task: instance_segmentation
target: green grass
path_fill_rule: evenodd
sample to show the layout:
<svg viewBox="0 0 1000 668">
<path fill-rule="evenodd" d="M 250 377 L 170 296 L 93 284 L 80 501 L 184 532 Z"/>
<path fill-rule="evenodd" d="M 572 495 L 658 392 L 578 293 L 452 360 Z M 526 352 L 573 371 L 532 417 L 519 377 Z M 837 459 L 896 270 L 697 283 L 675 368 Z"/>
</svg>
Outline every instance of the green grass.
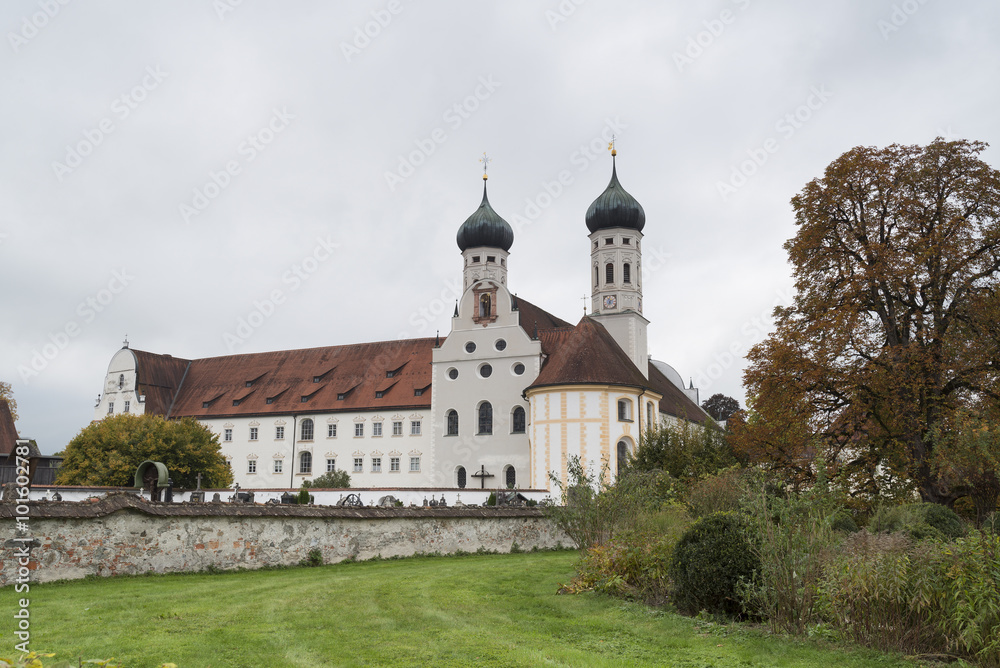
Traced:
<svg viewBox="0 0 1000 668">
<path fill-rule="evenodd" d="M 126 667 L 156 666 L 169 660 L 181 667 L 321 666 L 391 665 L 396 666 L 762 666 L 915 666 L 901 659 L 863 650 L 774 637 L 736 626 L 717 626 L 609 598 L 592 595 L 557 595 L 558 584 L 571 578 L 576 552 L 414 558 L 268 571 L 158 576 L 76 581 L 31 586 L 31 649 L 56 652 L 60 660 L 116 657 Z M 0 633 L 5 640 L 4 653 L 12 651 L 12 615 L 0 612 Z M 17 596 L 9 586 L 0 592 L 0 610 L 14 611 Z"/>
</svg>

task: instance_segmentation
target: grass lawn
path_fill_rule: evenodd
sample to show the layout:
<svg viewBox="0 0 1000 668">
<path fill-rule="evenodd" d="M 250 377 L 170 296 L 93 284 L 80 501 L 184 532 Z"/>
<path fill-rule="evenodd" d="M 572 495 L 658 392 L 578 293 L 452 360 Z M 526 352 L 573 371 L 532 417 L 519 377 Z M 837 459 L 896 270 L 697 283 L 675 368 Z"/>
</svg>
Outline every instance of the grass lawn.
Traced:
<svg viewBox="0 0 1000 668">
<path fill-rule="evenodd" d="M 914 663 L 872 652 L 766 636 L 749 630 L 700 624 L 694 620 L 595 595 L 556 595 L 557 587 L 572 576 L 575 552 L 416 558 L 269 571 L 158 576 L 62 582 L 30 587 L 31 649 L 56 652 L 59 660 L 114 657 L 128 667 L 156 666 L 169 660 L 181 668 L 281 666 L 646 666 L 881 666 L 915 667 Z M 18 596 L 10 586 L 0 592 L 2 655 L 13 653 L 13 614 Z"/>
</svg>

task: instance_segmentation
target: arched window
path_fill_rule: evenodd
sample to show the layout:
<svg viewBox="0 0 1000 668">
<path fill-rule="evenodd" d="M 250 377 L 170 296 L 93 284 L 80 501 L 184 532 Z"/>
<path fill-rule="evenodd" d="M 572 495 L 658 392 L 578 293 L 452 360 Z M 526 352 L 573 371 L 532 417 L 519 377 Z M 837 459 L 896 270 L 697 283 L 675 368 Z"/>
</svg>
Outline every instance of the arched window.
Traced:
<svg viewBox="0 0 1000 668">
<path fill-rule="evenodd" d="M 119 381 L 118 385 L 119 389 L 123 389 L 124 383 L 124 375 L 120 373 L 119 380 Z"/>
<path fill-rule="evenodd" d="M 594 277 L 595 275 L 594 283 L 595 287 L 599 285 L 599 281 L 600 275 L 599 266 L 595 264 L 594 268 L 595 272 Z"/>
<path fill-rule="evenodd" d="M 512 433 L 525 433 L 525 412 L 523 407 L 519 406 L 514 408 L 512 415 Z"/>
<path fill-rule="evenodd" d="M 488 402 L 484 402 L 479 406 L 478 413 L 478 434 L 483 434 L 488 435 L 493 433 L 493 412 L 492 405 Z"/>
<path fill-rule="evenodd" d="M 623 266 L 623 282 L 627 284 L 631 282 L 630 279 L 630 264 L 626 263 Z"/>
<path fill-rule="evenodd" d="M 312 456 L 310 452 L 302 452 L 300 455 L 300 469 L 299 473 L 306 474 L 311 474 L 312 470 Z"/>
<path fill-rule="evenodd" d="M 309 441 L 313 440 L 314 434 L 314 424 L 312 419 L 304 419 L 301 424 L 301 440 L 305 441 Z"/>
<path fill-rule="evenodd" d="M 467 482 L 466 468 L 460 466 L 457 470 L 457 486 L 461 489 L 465 489 Z"/>
<path fill-rule="evenodd" d="M 449 410 L 447 414 L 447 428 L 446 435 L 453 436 L 458 435 L 459 423 L 458 414 L 456 410 Z"/>
<path fill-rule="evenodd" d="M 605 268 L 606 272 L 606 284 L 614 284 L 614 267 L 613 263 L 607 263 Z"/>
<path fill-rule="evenodd" d="M 630 400 L 626 399 L 621 399 L 617 401 L 618 409 L 618 421 L 632 421 L 632 404 Z"/>
<path fill-rule="evenodd" d="M 618 442 L 617 447 L 617 471 L 621 472 L 626 465 L 630 455 L 628 443 L 624 440 Z"/>
<path fill-rule="evenodd" d="M 479 302 L 479 316 L 482 318 L 487 318 L 491 316 L 491 298 L 489 294 L 481 294 Z"/>
<path fill-rule="evenodd" d="M 507 466 L 505 473 L 505 484 L 508 489 L 513 489 L 516 485 L 516 469 L 512 466 Z"/>
</svg>

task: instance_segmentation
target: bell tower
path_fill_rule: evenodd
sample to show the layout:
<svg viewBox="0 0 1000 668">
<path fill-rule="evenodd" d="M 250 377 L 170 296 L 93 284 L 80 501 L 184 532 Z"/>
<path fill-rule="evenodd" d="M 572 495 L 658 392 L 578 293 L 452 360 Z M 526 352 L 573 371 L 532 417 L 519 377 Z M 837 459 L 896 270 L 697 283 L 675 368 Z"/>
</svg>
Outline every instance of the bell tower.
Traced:
<svg viewBox="0 0 1000 668">
<path fill-rule="evenodd" d="M 605 190 L 590 206 L 586 215 L 586 223 L 590 232 L 592 300 L 592 316 L 603 324 L 644 375 L 648 377 L 647 321 L 642 314 L 642 301 L 641 246 L 645 221 L 645 213 L 640 203 L 621 186 L 616 171 L 616 152 L 613 141 L 610 146 L 613 163 L 611 181 Z"/>
</svg>

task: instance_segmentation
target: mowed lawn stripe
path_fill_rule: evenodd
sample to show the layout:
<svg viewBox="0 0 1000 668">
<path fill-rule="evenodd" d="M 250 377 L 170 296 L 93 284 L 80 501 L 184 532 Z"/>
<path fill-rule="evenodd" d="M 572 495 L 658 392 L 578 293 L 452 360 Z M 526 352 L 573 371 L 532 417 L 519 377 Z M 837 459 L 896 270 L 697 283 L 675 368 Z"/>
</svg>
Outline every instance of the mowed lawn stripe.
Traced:
<svg viewBox="0 0 1000 668">
<path fill-rule="evenodd" d="M 913 666 L 901 659 L 871 652 L 766 636 L 753 630 L 700 626 L 691 619 L 596 595 L 558 596 L 559 584 L 570 580 L 578 554 L 572 552 L 501 555 L 472 555 L 339 564 L 314 568 L 84 580 L 31 586 L 31 648 L 55 652 L 60 660 L 116 657 L 125 666 L 141 668 L 171 661 L 180 667 L 317 666 L 735 666 Z M 20 596 L 10 587 L 0 591 L 0 607 L 13 611 Z M 0 632 L 13 639 L 12 616 L 1 616 Z"/>
</svg>

